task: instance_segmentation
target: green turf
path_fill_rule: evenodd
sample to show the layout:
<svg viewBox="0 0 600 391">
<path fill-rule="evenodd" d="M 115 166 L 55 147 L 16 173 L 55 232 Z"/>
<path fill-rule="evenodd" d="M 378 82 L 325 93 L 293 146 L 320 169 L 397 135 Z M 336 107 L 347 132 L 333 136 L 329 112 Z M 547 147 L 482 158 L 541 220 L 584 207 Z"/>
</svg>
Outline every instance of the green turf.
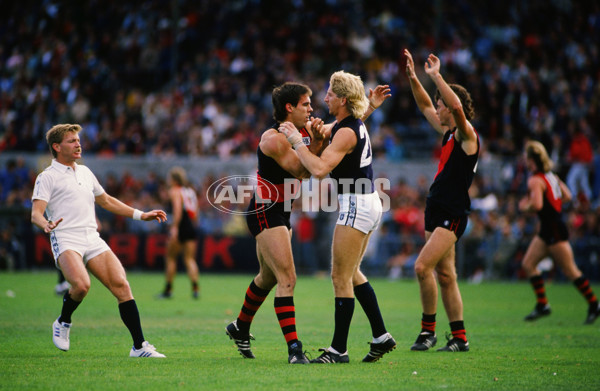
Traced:
<svg viewBox="0 0 600 391">
<path fill-rule="evenodd" d="M 168 359 L 134 359 L 128 357 L 131 341 L 129 334 L 121 322 L 115 300 L 99 282 L 93 279 L 91 292 L 74 315 L 70 352 L 56 350 L 51 340 L 51 324 L 60 312 L 61 299 L 53 294 L 55 272 L 0 274 L 0 390 L 91 390 L 251 389 L 260 390 L 318 389 L 373 390 L 409 389 L 420 390 L 445 389 L 459 390 L 504 389 L 509 390 L 600 389 L 600 321 L 591 326 L 582 325 L 587 305 L 570 283 L 548 283 L 547 290 L 554 314 L 535 323 L 524 323 L 521 318 L 533 308 L 534 296 L 528 283 L 486 283 L 479 285 L 461 284 L 465 311 L 465 322 L 472 351 L 464 353 L 412 352 L 408 350 L 420 328 L 420 308 L 417 284 L 413 281 L 392 282 L 382 279 L 372 279 L 388 329 L 398 342 L 398 348 L 373 365 L 361 363 L 371 337 L 368 322 L 358 303 L 350 331 L 349 352 L 351 362 L 347 365 L 288 365 L 286 346 L 272 307 L 272 294 L 256 316 L 252 329 L 255 360 L 242 359 L 224 332 L 225 325 L 236 317 L 252 275 L 203 275 L 201 279 L 201 300 L 193 301 L 189 293 L 189 284 L 184 275 L 178 275 L 172 300 L 153 299 L 163 286 L 163 275 L 131 272 L 129 278 L 141 315 L 145 335 Z M 301 277 L 298 281 L 295 300 L 299 336 L 311 356 L 316 357 L 318 348 L 329 346 L 333 330 L 332 288 L 328 278 Z M 440 306 L 438 318 L 438 346 L 444 343 L 444 333 L 449 330 L 445 313 Z"/>
</svg>

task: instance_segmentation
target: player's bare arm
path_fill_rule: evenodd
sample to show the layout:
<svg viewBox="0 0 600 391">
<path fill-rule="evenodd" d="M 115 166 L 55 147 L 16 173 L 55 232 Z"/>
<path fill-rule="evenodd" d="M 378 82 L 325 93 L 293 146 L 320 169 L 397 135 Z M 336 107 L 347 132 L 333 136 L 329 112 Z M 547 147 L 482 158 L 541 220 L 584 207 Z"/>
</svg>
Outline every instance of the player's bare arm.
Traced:
<svg viewBox="0 0 600 391">
<path fill-rule="evenodd" d="M 459 98 L 445 81 L 440 73 L 440 62 L 439 58 L 432 54 L 430 54 L 425 65 L 425 72 L 429 75 L 436 85 L 444 102 L 451 113 L 458 131 L 457 140 L 461 142 L 461 146 L 467 155 L 472 155 L 477 153 L 477 135 L 471 124 L 466 117 L 461 103 Z"/>
<path fill-rule="evenodd" d="M 439 133 L 442 134 L 448 129 L 442 125 L 437 115 L 435 107 L 429 95 L 420 82 L 414 70 L 414 62 L 411 53 L 405 48 L 404 53 L 407 60 L 406 71 L 410 84 L 413 95 L 419 109 L 433 128 Z"/>
<path fill-rule="evenodd" d="M 310 177 L 310 173 L 305 168 L 300 161 L 300 160 L 287 141 L 286 136 L 274 129 L 268 129 L 262 136 L 259 146 L 264 154 L 272 158 L 285 170 L 297 178 L 301 179 Z M 292 124 L 296 130 L 295 126 Z"/>
<path fill-rule="evenodd" d="M 37 226 L 41 229 L 46 233 L 49 233 L 59 225 L 59 223 L 63 221 L 63 217 L 55 221 L 48 220 L 43 216 L 47 206 L 47 202 L 39 199 L 33 200 L 32 209 L 31 222 Z"/>
<path fill-rule="evenodd" d="M 528 195 L 522 199 L 519 203 L 519 210 L 526 212 L 536 212 L 542 209 L 543 205 L 543 196 L 545 189 L 545 182 L 541 178 L 535 177 L 530 177 L 528 181 Z"/>
<path fill-rule="evenodd" d="M 171 188 L 169 192 L 172 208 L 172 212 L 173 220 L 170 229 L 170 233 L 172 237 L 176 239 L 178 234 L 178 229 L 182 216 L 183 210 L 182 205 L 182 201 L 183 203 L 181 192 L 175 188 Z"/>
<path fill-rule="evenodd" d="M 127 217 L 133 217 L 135 209 L 127 205 L 121 201 L 105 193 L 95 197 L 96 203 L 106 210 L 119 215 Z M 140 219 L 146 221 L 156 220 L 159 222 L 164 222 L 168 220 L 165 212 L 161 210 L 153 210 L 149 212 L 142 212 Z"/>
<path fill-rule="evenodd" d="M 312 175 L 318 179 L 324 178 L 336 167 L 346 154 L 350 153 L 356 145 L 357 139 L 355 133 L 349 128 L 342 128 L 338 130 L 331 143 L 325 148 L 320 156 L 316 156 L 310 152 L 302 142 L 300 134 L 294 126 L 288 122 L 284 122 L 280 128 L 281 132 L 286 135 L 287 139 L 293 146 L 302 164 Z"/>
</svg>

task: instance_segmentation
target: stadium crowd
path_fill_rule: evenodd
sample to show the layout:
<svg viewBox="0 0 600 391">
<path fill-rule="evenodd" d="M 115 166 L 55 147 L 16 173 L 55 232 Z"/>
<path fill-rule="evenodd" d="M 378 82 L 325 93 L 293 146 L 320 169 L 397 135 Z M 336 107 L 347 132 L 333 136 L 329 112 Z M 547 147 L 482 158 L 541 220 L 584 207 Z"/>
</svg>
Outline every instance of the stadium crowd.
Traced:
<svg viewBox="0 0 600 391">
<path fill-rule="evenodd" d="M 368 120 L 375 155 L 394 161 L 417 158 L 428 159 L 437 153 L 437 137 L 430 133 L 411 96 L 404 70 L 403 47 L 409 47 L 419 65 L 431 51 L 438 53 L 450 80 L 466 86 L 477 103 L 475 125 L 486 149 L 480 159 L 497 158 L 504 167 L 501 182 L 478 176 L 471 190 L 474 210 L 461 247 L 464 254 L 461 273 L 475 281 L 491 277 L 518 278 L 520 258 L 535 229 L 533 218 L 517 214 L 516 201 L 525 191 L 526 175 L 521 155 L 523 142 L 531 137 L 543 142 L 557 165 L 557 170 L 578 197 L 567 211 L 577 261 L 584 273 L 597 281 L 600 277 L 597 255 L 600 251 L 598 212 L 600 193 L 600 55 L 596 37 L 600 36 L 600 4 L 594 2 L 533 0 L 528 2 L 424 1 L 368 2 L 364 0 L 343 0 L 279 2 L 243 0 L 228 2 L 209 1 L 147 1 L 132 3 L 108 0 L 68 3 L 24 0 L 10 5 L 0 17 L 0 150 L 48 153 L 44 134 L 55 123 L 81 123 L 84 153 L 111 156 L 126 154 L 160 156 L 174 155 L 227 157 L 254 154 L 260 134 L 271 122 L 271 87 L 286 80 L 299 80 L 312 86 L 315 115 L 326 118 L 322 102 L 329 73 L 341 69 L 361 75 L 369 87 L 382 82 L 391 85 L 393 97 Z M 397 182 L 390 191 L 392 207 L 368 254 L 372 268 L 394 276 L 407 273 L 422 240 L 422 217 L 428 177 L 415 186 Z M 108 192 L 127 202 L 144 204 L 148 208 L 167 205 L 164 179 L 155 175 L 139 178 L 126 172 L 100 178 Z M 0 205 L 29 206 L 34 172 L 16 159 L 0 169 Z M 200 223 L 202 231 L 247 234 L 243 222 L 218 213 L 206 201 L 202 206 Z M 320 252 L 317 242 L 323 235 L 309 233 L 315 218 L 326 218 L 317 213 L 295 214 L 305 252 Z M 132 221 L 99 215 L 103 229 L 113 231 L 149 229 Z M 1 228 L 0 256 L 15 246 L 10 226 Z M 201 195 L 211 178 L 195 185 Z M 307 270 L 327 267 L 321 259 L 320 265 L 308 264 Z"/>
</svg>

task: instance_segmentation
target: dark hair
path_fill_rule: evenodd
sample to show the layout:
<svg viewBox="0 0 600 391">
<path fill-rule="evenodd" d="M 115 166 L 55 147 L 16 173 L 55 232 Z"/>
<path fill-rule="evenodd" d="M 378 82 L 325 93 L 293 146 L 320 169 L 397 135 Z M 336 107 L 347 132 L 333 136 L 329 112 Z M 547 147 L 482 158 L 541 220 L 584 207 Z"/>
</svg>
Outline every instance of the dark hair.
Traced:
<svg viewBox="0 0 600 391">
<path fill-rule="evenodd" d="M 300 83 L 290 82 L 285 82 L 285 83 L 274 88 L 272 93 L 273 117 L 277 122 L 284 122 L 287 116 L 287 112 L 285 108 L 286 104 L 290 103 L 295 107 L 298 103 L 301 96 L 307 94 L 311 96 L 313 91 L 306 85 Z"/>
<path fill-rule="evenodd" d="M 473 103 L 470 93 L 463 87 L 457 84 L 449 84 L 450 87 L 458 97 L 461 103 L 466 119 L 470 121 L 474 118 L 475 114 Z M 437 102 L 442 97 L 438 89 L 435 95 L 435 101 Z"/>
</svg>

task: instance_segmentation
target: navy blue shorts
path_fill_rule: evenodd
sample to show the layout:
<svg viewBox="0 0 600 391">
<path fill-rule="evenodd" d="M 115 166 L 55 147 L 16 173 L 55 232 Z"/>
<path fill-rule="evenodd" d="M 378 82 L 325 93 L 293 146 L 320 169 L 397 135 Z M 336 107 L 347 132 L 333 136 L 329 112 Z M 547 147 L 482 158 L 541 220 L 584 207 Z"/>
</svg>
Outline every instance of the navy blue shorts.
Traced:
<svg viewBox="0 0 600 391">
<path fill-rule="evenodd" d="M 461 216 L 455 216 L 451 215 L 439 207 L 428 202 L 425 211 L 425 230 L 432 233 L 438 226 L 449 230 L 455 233 L 458 241 L 465 231 L 467 225 L 468 217 L 466 214 Z"/>
</svg>

